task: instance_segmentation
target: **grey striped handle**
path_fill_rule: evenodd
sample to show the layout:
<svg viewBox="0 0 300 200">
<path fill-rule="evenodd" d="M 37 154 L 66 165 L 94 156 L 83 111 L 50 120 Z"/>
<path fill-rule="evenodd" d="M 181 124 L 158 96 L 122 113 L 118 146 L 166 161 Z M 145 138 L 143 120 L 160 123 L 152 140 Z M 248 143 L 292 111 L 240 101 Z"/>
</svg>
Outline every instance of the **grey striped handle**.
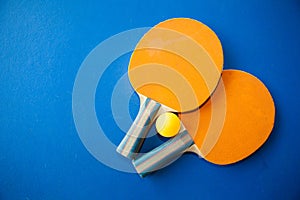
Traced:
<svg viewBox="0 0 300 200">
<path fill-rule="evenodd" d="M 135 160 L 133 160 L 133 164 L 138 173 L 141 177 L 143 177 L 152 172 L 157 170 L 170 164 L 183 154 L 194 142 L 192 138 L 185 129 L 184 131 L 178 134 L 178 135 L 159 146 L 151 151 L 141 156 Z"/>
<path fill-rule="evenodd" d="M 140 150 L 145 139 L 151 127 L 154 118 L 160 107 L 160 104 L 148 98 L 147 97 L 145 101 L 142 105 L 137 116 L 126 135 L 121 142 L 117 148 L 117 152 L 126 157 L 131 159 L 135 158 L 137 154 Z"/>
</svg>

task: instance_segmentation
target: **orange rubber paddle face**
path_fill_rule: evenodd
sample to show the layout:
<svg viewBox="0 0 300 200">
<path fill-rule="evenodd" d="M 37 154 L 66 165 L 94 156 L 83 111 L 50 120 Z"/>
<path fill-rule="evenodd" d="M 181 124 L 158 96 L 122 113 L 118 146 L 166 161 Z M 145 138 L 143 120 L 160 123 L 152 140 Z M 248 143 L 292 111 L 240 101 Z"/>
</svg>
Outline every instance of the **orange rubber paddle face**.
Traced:
<svg viewBox="0 0 300 200">
<path fill-rule="evenodd" d="M 198 110 L 191 113 L 181 114 L 181 118 L 188 131 L 193 134 L 195 143 L 206 160 L 213 163 L 222 165 L 234 163 L 245 158 L 257 150 L 267 139 L 273 129 L 275 116 L 275 109 L 273 100 L 268 90 L 260 80 L 248 73 L 236 70 L 224 70 L 220 83 L 209 101 Z M 220 109 L 212 107 L 212 103 L 218 106 L 222 105 L 226 107 L 226 112 L 218 114 L 225 117 L 223 120 L 218 120 L 213 122 L 213 108 L 217 115 Z M 218 133 L 215 127 L 221 127 Z"/>
<path fill-rule="evenodd" d="M 129 66 L 128 71 L 130 81 L 134 89 L 139 93 L 179 112 L 183 112 L 195 109 L 204 103 L 209 97 L 214 90 L 219 80 L 223 65 L 223 53 L 220 41 L 214 32 L 205 25 L 195 20 L 184 18 L 175 18 L 160 23 L 147 32 L 140 41 L 132 55 Z"/>
</svg>

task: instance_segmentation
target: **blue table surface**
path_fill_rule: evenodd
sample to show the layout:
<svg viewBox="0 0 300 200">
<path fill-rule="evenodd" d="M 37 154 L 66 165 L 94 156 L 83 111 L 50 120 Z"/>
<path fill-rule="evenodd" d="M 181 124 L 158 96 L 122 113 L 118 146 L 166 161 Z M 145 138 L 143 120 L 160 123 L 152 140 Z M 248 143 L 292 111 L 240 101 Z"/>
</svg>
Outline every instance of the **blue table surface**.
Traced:
<svg viewBox="0 0 300 200">
<path fill-rule="evenodd" d="M 300 147 L 299 121 L 300 111 L 299 107 L 300 39 L 300 4 L 299 0 L 231 1 L 138 1 L 29 1 L 1 0 L 0 5 L 0 199 L 174 199 L 218 199 L 222 198 L 253 199 L 300 199 L 300 162 L 299 153 Z M 223 46 L 225 63 L 223 68 L 240 69 L 252 73 L 263 81 L 273 95 L 276 107 L 275 127 L 268 141 L 253 155 L 239 163 L 227 166 L 215 166 L 192 154 L 184 155 L 172 165 L 144 179 L 135 174 L 121 172 L 106 166 L 93 157 L 87 150 L 78 136 L 72 113 L 72 95 L 74 80 L 83 60 L 100 42 L 120 32 L 139 27 L 153 26 L 159 22 L 174 17 L 189 17 L 203 22 L 209 26 L 218 34 Z M 107 136 L 117 145 L 124 134 L 117 126 L 111 114 L 110 99 L 113 85 L 126 72 L 130 54 L 129 52 L 113 62 L 101 79 L 97 88 L 96 99 L 97 116 L 104 130 L 113 130 L 116 134 Z M 130 102 L 131 115 L 135 117 L 139 106 L 137 96 L 133 95 Z"/>
</svg>

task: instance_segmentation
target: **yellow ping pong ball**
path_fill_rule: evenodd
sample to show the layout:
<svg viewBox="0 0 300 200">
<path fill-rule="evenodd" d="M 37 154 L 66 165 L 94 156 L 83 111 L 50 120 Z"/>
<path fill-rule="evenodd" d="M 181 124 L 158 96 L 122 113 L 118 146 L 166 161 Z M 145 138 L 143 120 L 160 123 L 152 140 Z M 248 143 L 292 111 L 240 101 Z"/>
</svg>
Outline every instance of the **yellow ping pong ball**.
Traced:
<svg viewBox="0 0 300 200">
<path fill-rule="evenodd" d="M 159 134 L 164 137 L 172 137 L 176 135 L 179 132 L 180 128 L 180 121 L 178 117 L 178 116 L 173 113 L 167 112 L 168 113 L 164 113 L 159 116 L 156 121 L 156 129 Z"/>
</svg>

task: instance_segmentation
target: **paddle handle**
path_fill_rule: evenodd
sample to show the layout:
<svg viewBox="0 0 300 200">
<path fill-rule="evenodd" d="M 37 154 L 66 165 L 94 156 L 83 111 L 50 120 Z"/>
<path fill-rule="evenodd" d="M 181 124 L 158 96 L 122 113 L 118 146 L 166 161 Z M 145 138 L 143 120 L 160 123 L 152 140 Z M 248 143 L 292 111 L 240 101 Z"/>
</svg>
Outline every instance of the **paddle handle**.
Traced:
<svg viewBox="0 0 300 200">
<path fill-rule="evenodd" d="M 117 152 L 126 157 L 131 159 L 135 158 L 137 154 L 140 150 L 145 139 L 151 127 L 153 120 L 157 113 L 160 107 L 160 104 L 155 101 L 148 98 L 146 98 L 142 106 L 141 107 L 137 116 L 126 135 L 125 136 L 117 148 Z"/>
<path fill-rule="evenodd" d="M 184 131 L 178 134 L 178 135 L 159 146 L 157 147 L 151 151 L 141 156 L 135 160 L 133 160 L 133 166 L 134 164 L 136 170 L 141 177 L 145 177 L 148 174 L 166 166 L 170 164 L 176 160 L 178 158 L 194 143 L 192 138 L 185 129 Z"/>
</svg>

